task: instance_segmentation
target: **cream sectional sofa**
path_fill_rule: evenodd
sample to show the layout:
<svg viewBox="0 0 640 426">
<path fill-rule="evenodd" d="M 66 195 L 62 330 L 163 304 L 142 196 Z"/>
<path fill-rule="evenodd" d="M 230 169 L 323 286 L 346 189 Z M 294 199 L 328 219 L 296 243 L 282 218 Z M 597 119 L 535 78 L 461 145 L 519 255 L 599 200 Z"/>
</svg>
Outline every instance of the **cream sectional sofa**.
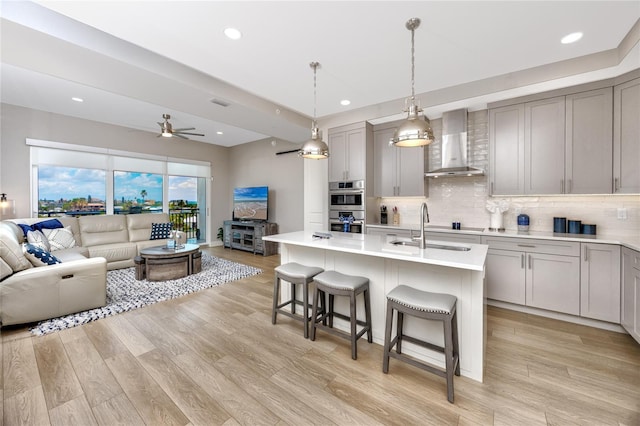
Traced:
<svg viewBox="0 0 640 426">
<path fill-rule="evenodd" d="M 106 302 L 106 270 L 134 266 L 134 259 L 142 248 L 166 244 L 166 239 L 150 240 L 152 223 L 169 223 L 168 213 L 152 214 L 83 216 L 79 218 L 65 217 L 56 218 L 65 226 L 69 228 L 75 240 L 75 246 L 51 252 L 63 263 L 38 267 L 34 267 L 22 252 L 22 245 L 25 241 L 23 230 L 16 224 L 30 225 L 45 220 L 41 218 L 13 219 L 0 222 L 0 321 L 3 326 L 37 321 L 103 306 Z M 185 237 L 182 233 L 179 237 L 184 241 Z"/>
</svg>

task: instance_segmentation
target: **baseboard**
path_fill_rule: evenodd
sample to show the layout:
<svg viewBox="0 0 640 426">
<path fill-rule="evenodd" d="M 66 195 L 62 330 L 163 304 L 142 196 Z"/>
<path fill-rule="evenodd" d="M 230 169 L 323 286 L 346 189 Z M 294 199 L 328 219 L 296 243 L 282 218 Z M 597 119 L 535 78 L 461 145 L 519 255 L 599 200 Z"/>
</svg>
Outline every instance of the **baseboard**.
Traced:
<svg viewBox="0 0 640 426">
<path fill-rule="evenodd" d="M 566 314 L 542 309 L 525 306 L 489 299 L 487 299 L 487 304 L 493 306 L 511 310 L 568 322 L 616 332 L 626 334 L 628 334 L 626 330 L 618 324 Z"/>
</svg>

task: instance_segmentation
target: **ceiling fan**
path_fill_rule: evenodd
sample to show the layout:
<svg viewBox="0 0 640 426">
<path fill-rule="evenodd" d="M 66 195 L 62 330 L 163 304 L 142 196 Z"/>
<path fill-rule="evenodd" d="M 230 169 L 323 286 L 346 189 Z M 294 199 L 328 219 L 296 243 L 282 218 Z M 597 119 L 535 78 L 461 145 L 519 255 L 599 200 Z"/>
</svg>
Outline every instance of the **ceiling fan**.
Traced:
<svg viewBox="0 0 640 426">
<path fill-rule="evenodd" d="M 191 130 L 195 130 L 195 127 L 185 128 L 173 129 L 172 125 L 168 120 L 172 117 L 168 114 L 163 114 L 164 122 L 158 122 L 158 124 L 161 128 L 161 133 L 157 136 L 167 137 L 171 137 L 175 136 L 184 139 L 190 139 L 182 135 L 202 136 L 206 136 L 203 134 L 186 132 Z"/>
</svg>

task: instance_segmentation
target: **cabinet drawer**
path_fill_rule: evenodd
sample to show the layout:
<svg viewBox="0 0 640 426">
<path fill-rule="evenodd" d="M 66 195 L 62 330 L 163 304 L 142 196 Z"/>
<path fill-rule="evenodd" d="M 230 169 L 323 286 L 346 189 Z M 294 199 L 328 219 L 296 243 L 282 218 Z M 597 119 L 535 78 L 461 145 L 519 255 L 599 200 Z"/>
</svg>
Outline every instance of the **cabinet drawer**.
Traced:
<svg viewBox="0 0 640 426">
<path fill-rule="evenodd" d="M 571 256 L 580 256 L 580 243 L 574 242 L 531 239 L 524 239 L 504 237 L 484 237 L 483 242 L 493 249 L 510 250 L 522 251 L 530 253 L 536 253 L 553 254 Z"/>
</svg>

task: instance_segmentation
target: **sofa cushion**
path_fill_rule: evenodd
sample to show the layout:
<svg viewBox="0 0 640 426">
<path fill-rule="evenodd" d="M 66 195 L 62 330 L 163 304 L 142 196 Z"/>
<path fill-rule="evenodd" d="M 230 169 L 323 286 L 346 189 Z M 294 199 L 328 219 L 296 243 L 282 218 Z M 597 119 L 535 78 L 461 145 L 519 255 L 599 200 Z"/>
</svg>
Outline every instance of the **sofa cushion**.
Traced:
<svg viewBox="0 0 640 426">
<path fill-rule="evenodd" d="M 9 265 L 1 258 L 0 259 L 0 281 L 1 281 L 5 278 L 12 275 L 13 271 Z"/>
<path fill-rule="evenodd" d="M 144 241 L 150 241 L 152 223 L 169 223 L 169 213 L 149 213 L 147 214 L 132 214 L 126 215 L 127 221 L 127 225 L 129 232 L 129 241 L 133 242 Z"/>
<path fill-rule="evenodd" d="M 126 242 L 124 243 L 118 243 L 98 245 L 88 247 L 90 255 L 90 257 L 104 257 L 110 263 L 118 261 L 130 260 L 133 264 L 133 258 L 138 255 L 136 243 Z"/>
<path fill-rule="evenodd" d="M 52 265 L 59 263 L 63 263 L 60 260 L 49 252 L 39 247 L 29 243 L 25 243 L 23 247 L 26 258 L 36 267 Z"/>
<path fill-rule="evenodd" d="M 71 248 L 75 246 L 76 242 L 74 238 L 70 227 L 63 227 L 65 228 L 49 229 L 44 229 L 43 232 L 47 239 L 50 247 L 50 251 L 53 251 Z"/>
<path fill-rule="evenodd" d="M 151 231 L 149 240 L 166 239 L 171 236 L 171 229 L 172 227 L 171 223 L 152 223 Z"/>
<path fill-rule="evenodd" d="M 26 235 L 27 239 L 27 242 L 40 248 L 46 251 L 51 251 L 51 247 L 47 238 L 43 232 L 39 230 L 29 230 Z"/>
<path fill-rule="evenodd" d="M 126 219 L 124 215 L 98 215 L 96 216 L 84 216 L 79 218 L 79 226 L 83 245 L 89 247 L 100 245 L 129 242 L 128 232 L 126 224 Z"/>
<path fill-rule="evenodd" d="M 18 240 L 13 228 L 3 221 L 0 225 L 0 256 L 12 270 L 13 272 L 17 272 L 34 267 L 25 257 L 21 246 L 18 242 Z"/>
</svg>

